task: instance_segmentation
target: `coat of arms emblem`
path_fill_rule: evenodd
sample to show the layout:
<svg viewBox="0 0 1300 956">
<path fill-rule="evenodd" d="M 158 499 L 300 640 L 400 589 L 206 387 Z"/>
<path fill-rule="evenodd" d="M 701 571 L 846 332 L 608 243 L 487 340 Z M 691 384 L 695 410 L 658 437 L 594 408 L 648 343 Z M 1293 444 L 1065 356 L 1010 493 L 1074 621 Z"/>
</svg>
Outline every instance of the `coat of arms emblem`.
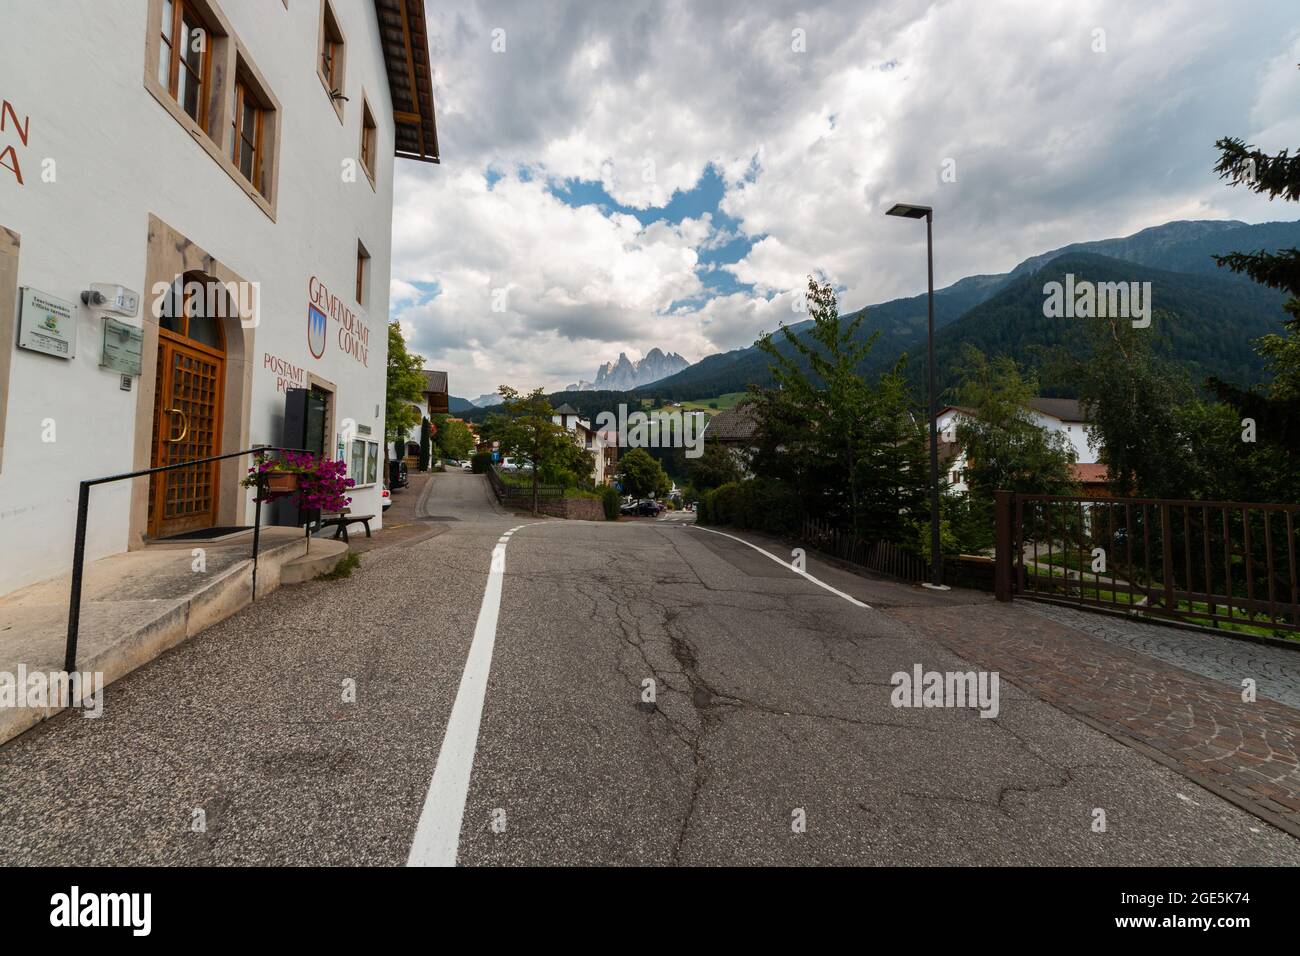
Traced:
<svg viewBox="0 0 1300 956">
<path fill-rule="evenodd" d="M 316 359 L 320 359 L 324 354 L 326 343 L 327 315 L 313 305 L 308 306 L 308 342 L 311 353 Z"/>
</svg>

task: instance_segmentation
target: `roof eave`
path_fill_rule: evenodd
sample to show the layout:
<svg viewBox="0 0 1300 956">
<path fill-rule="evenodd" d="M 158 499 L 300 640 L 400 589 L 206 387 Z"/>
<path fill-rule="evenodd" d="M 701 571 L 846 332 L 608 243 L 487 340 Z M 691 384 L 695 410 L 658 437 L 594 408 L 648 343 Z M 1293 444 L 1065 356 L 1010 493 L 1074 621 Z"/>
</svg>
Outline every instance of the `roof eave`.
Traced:
<svg viewBox="0 0 1300 956">
<path fill-rule="evenodd" d="M 374 0 L 380 29 L 380 40 L 388 76 L 395 128 L 395 157 L 436 164 L 440 163 L 427 29 L 423 0 Z"/>
</svg>

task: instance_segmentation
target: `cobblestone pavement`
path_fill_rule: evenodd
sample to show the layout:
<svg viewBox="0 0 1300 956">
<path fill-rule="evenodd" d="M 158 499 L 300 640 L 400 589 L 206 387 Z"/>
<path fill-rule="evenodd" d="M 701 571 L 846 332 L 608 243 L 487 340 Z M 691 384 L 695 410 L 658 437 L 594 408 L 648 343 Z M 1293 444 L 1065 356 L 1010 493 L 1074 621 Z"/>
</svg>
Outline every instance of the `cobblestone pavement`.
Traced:
<svg viewBox="0 0 1300 956">
<path fill-rule="evenodd" d="M 949 649 L 1010 681 L 1058 708 L 1130 744 L 1196 782 L 1296 836 L 1300 836 L 1300 711 L 1262 696 L 1254 703 L 1243 703 L 1240 689 L 1029 611 L 1029 601 L 1013 604 L 979 603 L 957 608 L 893 608 L 888 613 L 936 637 Z"/>
<path fill-rule="evenodd" d="M 1025 601 L 1018 606 L 1099 638 L 1227 684 L 1240 691 L 1243 678 L 1255 679 L 1258 694 L 1300 710 L 1300 646 L 1293 650 L 1229 638 L 1203 634 L 1177 628 L 1050 604 Z"/>
</svg>

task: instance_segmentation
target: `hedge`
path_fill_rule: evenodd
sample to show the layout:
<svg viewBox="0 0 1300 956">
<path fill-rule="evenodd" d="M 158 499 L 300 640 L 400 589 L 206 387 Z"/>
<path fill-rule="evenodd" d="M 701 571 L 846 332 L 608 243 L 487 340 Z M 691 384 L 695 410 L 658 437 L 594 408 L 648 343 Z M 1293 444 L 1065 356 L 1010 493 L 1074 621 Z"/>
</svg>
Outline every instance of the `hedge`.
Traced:
<svg viewBox="0 0 1300 956">
<path fill-rule="evenodd" d="M 488 452 L 480 452 L 473 455 L 471 459 L 471 467 L 472 473 L 479 474 L 484 474 L 488 472 L 492 464 L 492 455 Z"/>
<path fill-rule="evenodd" d="M 621 506 L 621 499 L 617 491 L 613 487 L 605 486 L 602 491 L 602 503 L 606 520 L 613 521 L 617 520 L 620 516 Z"/>
<path fill-rule="evenodd" d="M 704 494 L 697 505 L 697 521 L 702 524 L 717 524 L 762 531 L 778 535 L 798 532 L 802 525 L 804 514 L 801 497 L 783 482 L 773 479 L 751 479 L 725 484 Z"/>
</svg>

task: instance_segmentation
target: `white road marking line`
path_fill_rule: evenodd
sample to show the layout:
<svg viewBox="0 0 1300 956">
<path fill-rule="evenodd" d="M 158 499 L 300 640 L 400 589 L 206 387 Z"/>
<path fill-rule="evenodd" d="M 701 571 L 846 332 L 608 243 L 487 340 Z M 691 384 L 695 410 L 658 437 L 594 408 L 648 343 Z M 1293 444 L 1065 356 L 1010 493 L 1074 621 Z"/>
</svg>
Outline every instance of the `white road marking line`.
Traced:
<svg viewBox="0 0 1300 956">
<path fill-rule="evenodd" d="M 502 537 L 493 549 L 489 574 L 472 641 L 429 788 L 407 860 L 407 866 L 456 866 L 459 838 L 474 759 L 495 641 L 503 583 L 507 537 Z M 511 534 L 527 524 L 511 529 Z"/>
<path fill-rule="evenodd" d="M 741 538 L 693 524 L 686 527 L 705 532 L 722 536 L 746 545 L 771 559 L 794 573 L 855 605 L 870 610 L 870 606 L 818 579 L 806 571 L 802 571 L 773 554 Z"/>
</svg>

